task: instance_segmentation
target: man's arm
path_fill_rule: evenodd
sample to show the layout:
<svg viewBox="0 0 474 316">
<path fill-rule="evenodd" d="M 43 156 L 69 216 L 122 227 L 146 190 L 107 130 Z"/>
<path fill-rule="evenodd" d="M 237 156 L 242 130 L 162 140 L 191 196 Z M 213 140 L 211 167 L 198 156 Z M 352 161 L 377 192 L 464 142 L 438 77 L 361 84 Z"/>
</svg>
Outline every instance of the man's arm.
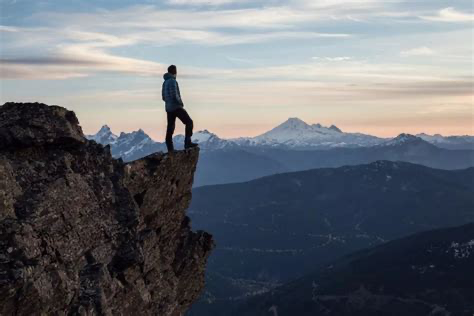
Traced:
<svg viewBox="0 0 474 316">
<path fill-rule="evenodd" d="M 180 92 L 179 86 L 176 80 L 173 82 L 175 83 L 176 95 L 175 93 L 176 99 L 179 105 L 180 103 L 184 108 L 184 105 L 181 97 Z"/>
<path fill-rule="evenodd" d="M 177 81 L 172 79 L 169 79 L 163 83 L 162 94 L 162 98 L 166 103 L 166 100 L 173 102 L 180 105 L 184 107 L 183 101 L 182 101 Z"/>
</svg>

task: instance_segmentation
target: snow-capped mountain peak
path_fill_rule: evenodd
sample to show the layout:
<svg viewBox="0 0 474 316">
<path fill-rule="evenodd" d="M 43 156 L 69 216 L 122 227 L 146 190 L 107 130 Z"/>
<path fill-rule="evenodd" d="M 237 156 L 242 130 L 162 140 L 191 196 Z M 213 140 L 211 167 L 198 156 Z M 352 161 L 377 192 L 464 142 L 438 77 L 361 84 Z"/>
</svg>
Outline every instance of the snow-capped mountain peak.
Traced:
<svg viewBox="0 0 474 316">
<path fill-rule="evenodd" d="M 192 139 L 194 141 L 198 143 L 202 143 L 208 141 L 212 138 L 218 138 L 216 134 L 212 133 L 207 130 L 201 130 L 203 131 L 198 131 L 193 134 Z"/>
<path fill-rule="evenodd" d="M 201 149 L 206 150 L 213 150 L 227 148 L 231 146 L 235 145 L 234 142 L 220 138 L 215 134 L 207 130 L 199 130 L 201 131 L 194 132 L 191 138 L 193 142 L 198 143 Z M 180 134 L 173 137 L 173 140 L 175 144 L 175 148 L 180 148 L 184 142 L 184 135 Z"/>
<path fill-rule="evenodd" d="M 401 142 L 407 142 L 411 141 L 420 140 L 420 138 L 414 135 L 405 133 L 401 133 L 403 134 L 399 134 L 395 139 L 394 137 L 394 141 Z"/>
<path fill-rule="evenodd" d="M 409 144 L 414 143 L 427 143 L 421 138 L 414 135 L 403 133 L 388 141 L 381 144 L 381 146 L 397 146 Z"/>
<path fill-rule="evenodd" d="M 119 137 L 118 137 L 116 142 L 118 143 L 122 143 L 133 142 L 133 143 L 146 141 L 145 142 L 153 143 L 152 142 L 154 141 L 141 129 L 137 130 L 139 131 L 134 131 L 130 133 L 126 133 L 122 132 Z"/>
<path fill-rule="evenodd" d="M 209 141 L 213 139 L 220 139 L 216 134 L 212 133 L 207 130 L 199 130 L 201 131 L 194 132 L 191 138 L 192 141 L 201 144 Z M 184 141 L 184 135 L 180 134 L 173 136 L 173 140 L 176 142 L 180 142 Z"/>
<path fill-rule="evenodd" d="M 291 129 L 289 130 L 303 129 L 307 129 L 311 127 L 311 126 L 299 118 L 293 117 L 291 118 L 290 118 L 281 124 L 274 128 L 274 130 L 282 130 L 282 129 L 286 130 Z"/>
<path fill-rule="evenodd" d="M 87 138 L 101 144 L 109 144 L 113 142 L 117 139 L 117 135 L 113 134 L 109 126 L 107 125 L 103 125 L 97 133 L 93 135 L 88 135 Z"/>
<path fill-rule="evenodd" d="M 97 134 L 111 133 L 111 130 L 109 126 L 105 124 L 106 125 L 103 125 L 100 129 Z"/>
<path fill-rule="evenodd" d="M 315 132 L 319 134 L 323 134 L 335 132 L 341 133 L 342 131 L 334 125 L 332 125 L 329 127 L 325 127 L 319 123 L 313 124 L 309 124 L 298 118 L 289 118 L 288 120 L 269 131 L 261 135 L 268 135 L 277 132 L 295 132 L 293 131 L 303 132 L 306 134 L 310 134 Z"/>
<path fill-rule="evenodd" d="M 285 147 L 305 149 L 314 148 L 354 147 L 371 146 L 378 144 L 385 140 L 373 136 L 356 133 L 343 133 L 339 128 L 334 125 L 326 127 L 318 123 L 310 125 L 298 118 L 289 118 L 288 120 L 274 128 L 258 136 L 251 138 L 247 138 L 237 139 L 236 142 L 251 146 L 257 146 L 259 145 L 277 147 L 283 146 Z"/>
</svg>

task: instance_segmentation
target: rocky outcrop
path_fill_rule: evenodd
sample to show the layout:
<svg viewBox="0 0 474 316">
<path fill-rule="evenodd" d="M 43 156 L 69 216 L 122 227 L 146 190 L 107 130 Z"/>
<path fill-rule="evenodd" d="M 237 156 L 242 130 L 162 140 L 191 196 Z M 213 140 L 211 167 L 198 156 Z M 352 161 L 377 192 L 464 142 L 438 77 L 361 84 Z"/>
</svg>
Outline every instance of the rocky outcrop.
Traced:
<svg viewBox="0 0 474 316">
<path fill-rule="evenodd" d="M 171 155 L 158 153 L 127 164 L 112 158 L 109 148 L 85 139 L 75 114 L 61 107 L 38 104 L 7 103 L 0 107 L 0 315 L 77 315 L 181 315 L 199 295 L 204 285 L 204 271 L 207 258 L 213 246 L 212 236 L 204 232 L 192 232 L 185 212 L 191 200 L 191 187 L 199 153 L 198 149 L 177 152 Z"/>
</svg>

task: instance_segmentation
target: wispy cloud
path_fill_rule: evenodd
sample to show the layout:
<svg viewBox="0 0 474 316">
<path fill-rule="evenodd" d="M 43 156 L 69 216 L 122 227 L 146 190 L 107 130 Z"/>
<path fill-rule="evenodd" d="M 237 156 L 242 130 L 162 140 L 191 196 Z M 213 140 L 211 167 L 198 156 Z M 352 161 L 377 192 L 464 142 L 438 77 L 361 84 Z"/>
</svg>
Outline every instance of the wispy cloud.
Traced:
<svg viewBox="0 0 474 316">
<path fill-rule="evenodd" d="M 101 72 L 118 72 L 146 76 L 154 75 L 166 69 L 161 63 L 134 58 L 114 55 L 105 49 L 123 46 L 137 42 L 132 39 L 118 37 L 105 34 L 62 30 L 43 33 L 44 29 L 27 28 L 23 30 L 18 28 L 14 38 L 18 43 L 13 43 L 11 47 L 18 45 L 27 52 L 16 57 L 3 53 L 0 62 L 2 69 L 0 76 L 6 79 L 61 79 L 82 77 Z M 45 50 L 35 47 L 38 42 L 48 43 L 52 45 Z M 27 38 L 35 33 L 38 37 L 32 36 L 32 41 L 28 42 Z M 29 51 L 37 51 L 37 54 L 28 54 Z M 27 43 L 31 46 L 21 47 Z"/>
<path fill-rule="evenodd" d="M 19 30 L 15 27 L 7 26 L 3 25 L 0 25 L 0 32 L 16 32 Z"/>
<path fill-rule="evenodd" d="M 449 113 L 447 114 L 456 113 L 463 114 L 468 113 L 472 111 L 472 104 L 466 103 L 456 103 L 452 104 L 439 104 L 427 107 L 418 111 L 418 113 L 423 114 L 442 113 L 440 114 Z"/>
<path fill-rule="evenodd" d="M 235 3 L 245 3 L 251 1 L 249 0 L 167 0 L 167 3 L 171 5 L 187 6 L 199 6 L 203 5 L 214 6 L 218 6 L 226 4 Z"/>
<path fill-rule="evenodd" d="M 470 13 L 467 13 L 459 11 L 452 7 L 448 7 L 438 11 L 437 14 L 433 15 L 423 15 L 419 17 L 426 20 L 436 21 L 447 22 L 473 22 L 474 20 L 474 14 Z"/>
<path fill-rule="evenodd" d="M 435 51 L 430 48 L 426 47 L 427 46 L 423 46 L 421 47 L 413 48 L 408 50 L 402 51 L 400 54 L 405 57 L 414 56 L 430 56 L 435 54 Z"/>
<path fill-rule="evenodd" d="M 298 4 L 307 8 L 340 8 L 351 9 L 360 8 L 358 9 L 365 8 L 384 7 L 389 4 L 400 2 L 400 0 L 384 1 L 382 2 L 378 0 L 320 0 L 316 1 L 312 0 L 293 0 L 292 3 Z"/>
<path fill-rule="evenodd" d="M 352 34 L 310 31 L 306 29 L 296 29 L 294 25 L 311 20 L 315 15 L 287 7 L 276 7 L 230 10 L 221 10 L 218 15 L 211 11 L 179 10 L 162 10 L 150 5 L 92 13 L 68 13 L 48 12 L 37 13 L 30 17 L 30 21 L 41 21 L 42 24 L 34 27 L 1 26 L 2 42 L 7 48 L 2 53 L 1 63 L 5 69 L 1 73 L 2 78 L 37 78 L 41 76 L 48 78 L 75 78 L 105 71 L 151 75 L 164 70 L 162 63 L 130 57 L 119 56 L 110 50 L 114 48 L 147 45 L 158 47 L 168 46 L 182 43 L 209 46 L 237 45 L 286 40 L 339 39 L 349 38 Z M 236 30 L 231 32 L 227 31 L 228 27 Z M 21 57 L 17 56 L 19 49 Z"/>
<path fill-rule="evenodd" d="M 210 10 L 179 9 L 163 9 L 150 5 L 138 5 L 131 7 L 110 11 L 91 13 L 37 13 L 33 18 L 41 20 L 58 22 L 62 24 L 74 24 L 79 21 L 85 27 L 93 28 L 122 29 L 130 28 L 155 29 L 161 28 L 170 29 L 179 29 L 198 30 L 224 28 L 232 28 L 244 30 L 256 29 L 287 28 L 309 21 L 313 21 L 317 18 L 321 19 L 325 17 L 315 12 L 307 12 L 284 6 L 242 9 Z"/>
<path fill-rule="evenodd" d="M 230 36 L 223 33 L 204 31 L 193 31 L 174 29 L 166 29 L 158 31 L 135 31 L 121 36 L 103 33 L 70 29 L 61 29 L 29 28 L 23 28 L 16 27 L 9 48 L 20 48 L 27 52 L 36 50 L 35 54 L 20 57 L 8 56 L 13 54 L 3 54 L 0 63 L 4 69 L 0 75 L 4 78 L 15 78 L 36 79 L 41 76 L 45 78 L 72 78 L 105 71 L 110 71 L 135 74 L 148 76 L 163 72 L 165 68 L 161 63 L 128 57 L 118 56 L 107 50 L 111 48 L 142 44 L 169 45 L 183 41 L 202 45 L 217 46 L 256 43 L 262 43 L 267 41 L 287 39 L 346 38 L 350 34 L 281 31 L 264 33 L 244 34 L 236 36 Z M 46 50 L 34 49 L 38 43 L 49 43 Z M 54 67 L 51 71 L 46 67 Z M 27 41 L 30 37 L 33 41 Z M 64 74 L 60 74 L 62 68 Z"/>
<path fill-rule="evenodd" d="M 328 57 L 321 57 L 315 56 L 311 58 L 314 60 L 318 60 L 333 61 L 337 62 L 338 61 L 347 61 L 353 59 L 350 57 L 346 56 Z"/>
<path fill-rule="evenodd" d="M 119 56 L 110 49 L 142 45 L 165 46 L 185 43 L 198 45 L 215 46 L 237 45 L 292 40 L 332 39 L 343 41 L 355 35 L 342 32 L 316 32 L 313 27 L 303 27 L 306 22 L 328 19 L 327 12 L 346 18 L 349 8 L 354 7 L 353 13 L 369 14 L 368 8 L 381 7 L 380 2 L 372 0 L 355 1 L 349 0 L 327 0 L 316 3 L 309 1 L 295 0 L 300 7 L 280 6 L 244 9 L 219 10 L 217 15 L 214 10 L 177 10 L 161 9 L 148 5 L 133 6 L 126 9 L 104 10 L 93 13 L 62 13 L 54 12 L 33 14 L 30 21 L 47 21 L 45 25 L 34 27 L 20 27 L 4 26 L 0 27 L 7 48 L 4 52 L 0 61 L 5 68 L 1 75 L 7 78 L 19 78 L 23 76 L 34 78 L 41 76 L 59 78 L 85 76 L 104 71 L 129 73 L 147 76 L 162 72 L 165 66 L 158 62 L 130 57 Z M 348 63 L 353 60 L 347 56 L 334 56 L 320 57 L 312 57 L 318 62 L 344 62 L 344 67 L 340 68 L 330 65 L 328 71 L 321 65 L 298 66 L 302 74 L 309 74 L 308 79 L 311 79 L 311 74 L 334 73 L 343 78 L 354 76 L 369 78 L 390 78 L 411 77 L 407 72 L 394 70 L 389 74 L 384 70 L 380 71 L 371 69 L 369 65 L 356 62 Z M 426 47 L 420 47 L 401 52 L 401 56 L 417 56 L 433 54 L 432 50 Z M 279 76 L 285 68 L 267 67 L 260 72 L 265 71 L 267 77 L 273 75 Z M 9 53 L 21 48 L 23 56 L 19 57 Z M 211 69 L 196 69 L 201 74 L 216 72 Z M 410 69 L 415 75 L 424 76 L 422 72 Z M 234 76 L 233 71 L 220 71 L 227 75 Z M 189 71 L 187 76 L 194 76 L 193 72 Z M 247 72 L 244 76 L 248 76 L 253 72 Z M 30 51 L 36 53 L 28 55 Z"/>
</svg>

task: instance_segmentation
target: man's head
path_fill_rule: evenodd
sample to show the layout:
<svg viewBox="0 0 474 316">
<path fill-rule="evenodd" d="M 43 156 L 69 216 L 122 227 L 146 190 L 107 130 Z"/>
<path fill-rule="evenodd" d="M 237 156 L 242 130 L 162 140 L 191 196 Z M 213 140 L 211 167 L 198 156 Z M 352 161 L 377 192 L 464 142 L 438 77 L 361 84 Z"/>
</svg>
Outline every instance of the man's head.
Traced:
<svg viewBox="0 0 474 316">
<path fill-rule="evenodd" d="M 168 68 L 168 73 L 169 73 L 175 76 L 177 75 L 177 69 L 175 65 L 170 65 Z"/>
</svg>

